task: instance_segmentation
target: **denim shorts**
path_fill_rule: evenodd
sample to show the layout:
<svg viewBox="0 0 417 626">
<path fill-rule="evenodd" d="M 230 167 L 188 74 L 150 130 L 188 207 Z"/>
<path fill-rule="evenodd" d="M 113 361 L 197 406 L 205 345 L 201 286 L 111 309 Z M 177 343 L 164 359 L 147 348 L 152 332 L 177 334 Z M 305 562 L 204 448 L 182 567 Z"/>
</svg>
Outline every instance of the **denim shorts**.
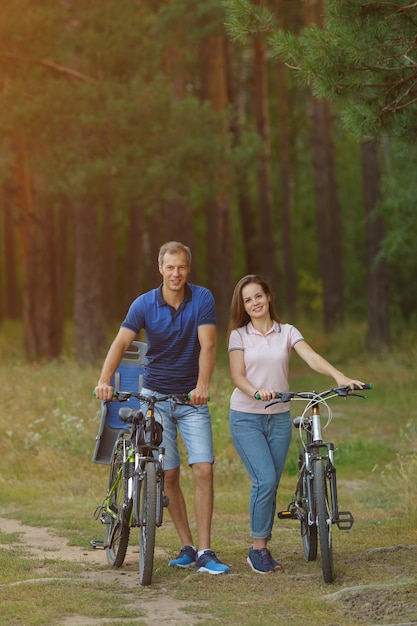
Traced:
<svg viewBox="0 0 417 626">
<path fill-rule="evenodd" d="M 213 464 L 214 460 L 212 429 L 212 423 L 207 404 L 203 405 L 179 404 L 172 400 L 167 400 L 155 404 L 155 418 L 163 424 L 163 438 L 161 446 L 165 447 L 164 469 L 169 470 L 174 469 L 180 466 L 180 455 L 178 447 L 178 430 L 187 450 L 189 465 L 206 462 Z M 154 395 L 158 397 L 165 395 L 142 387 L 141 395 Z"/>
</svg>

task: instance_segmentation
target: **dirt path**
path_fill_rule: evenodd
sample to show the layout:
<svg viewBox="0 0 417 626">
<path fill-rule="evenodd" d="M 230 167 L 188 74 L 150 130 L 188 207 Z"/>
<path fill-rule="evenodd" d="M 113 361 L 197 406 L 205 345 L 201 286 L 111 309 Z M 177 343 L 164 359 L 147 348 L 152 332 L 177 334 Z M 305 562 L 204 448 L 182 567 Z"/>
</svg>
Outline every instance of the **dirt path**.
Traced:
<svg viewBox="0 0 417 626">
<path fill-rule="evenodd" d="M 193 605 L 190 601 L 181 602 L 172 597 L 172 591 L 161 584 L 155 583 L 138 591 L 138 549 L 130 544 L 123 568 L 115 569 L 108 567 L 105 551 L 99 550 L 86 550 L 82 548 L 69 546 L 67 540 L 55 534 L 52 529 L 27 526 L 14 519 L 4 517 L 0 508 L 0 530 L 7 534 L 18 533 L 20 539 L 15 543 L 2 544 L 2 548 L 23 547 L 27 555 L 36 558 L 49 558 L 85 564 L 85 570 L 79 575 L 81 579 L 111 584 L 116 582 L 126 589 L 125 600 L 147 626 L 199 626 L 199 617 L 184 610 Z M 417 608 L 416 585 L 411 583 L 415 581 L 417 545 L 399 545 L 374 548 L 358 556 L 359 561 L 372 558 L 372 567 L 383 567 L 391 573 L 385 584 L 381 583 L 345 588 L 320 598 L 343 609 L 344 615 L 352 618 L 352 624 L 365 623 L 375 626 L 385 624 L 400 626 L 417 626 Z M 81 614 L 61 619 L 58 626 L 103 626 L 107 624 L 124 623 L 123 619 L 87 618 Z M 43 577 L 31 580 L 16 582 L 12 585 L 45 584 L 56 579 Z M 295 574 L 286 574 L 296 586 L 301 578 Z M 169 558 L 160 548 L 156 548 L 157 557 Z M 204 620 L 209 619 L 209 615 L 204 612 Z M 303 574 L 304 583 L 309 577 Z M 97 565 L 104 568 L 97 569 Z"/>
<path fill-rule="evenodd" d="M 169 595 L 168 590 L 156 584 L 146 588 L 142 588 L 143 593 L 138 596 L 138 575 L 137 571 L 138 555 L 138 550 L 129 546 L 124 565 L 120 570 L 107 567 L 102 570 L 86 569 L 85 573 L 81 574 L 82 578 L 111 584 L 115 581 L 132 591 L 128 601 L 130 607 L 138 610 L 138 616 L 149 626 L 164 624 L 171 626 L 193 626 L 198 624 L 198 618 L 186 614 L 182 608 L 190 606 L 190 602 L 179 602 Z M 16 520 L 5 517 L 0 513 L 0 530 L 5 533 L 19 533 L 19 541 L 15 543 L 2 544 L 2 548 L 23 547 L 29 556 L 33 557 L 58 559 L 91 565 L 107 565 L 106 556 L 104 550 L 88 550 L 78 547 L 69 546 L 66 539 L 59 537 L 49 528 L 27 526 Z M 81 615 L 66 618 L 60 621 L 60 626 L 103 626 L 107 623 L 115 623 L 115 619 L 92 619 Z M 37 580 L 17 582 L 12 584 L 45 584 L 52 579 L 42 578 Z M 158 553 L 158 547 L 155 554 L 163 557 L 162 552 Z M 146 593 L 146 602 L 143 601 Z"/>
</svg>

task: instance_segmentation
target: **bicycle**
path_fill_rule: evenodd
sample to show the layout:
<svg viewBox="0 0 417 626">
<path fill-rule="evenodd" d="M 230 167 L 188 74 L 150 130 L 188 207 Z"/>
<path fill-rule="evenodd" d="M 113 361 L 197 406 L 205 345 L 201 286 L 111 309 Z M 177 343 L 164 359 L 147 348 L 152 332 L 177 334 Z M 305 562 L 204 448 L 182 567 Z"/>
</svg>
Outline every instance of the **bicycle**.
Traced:
<svg viewBox="0 0 417 626">
<path fill-rule="evenodd" d="M 294 400 L 301 400 L 307 403 L 301 416 L 293 419 L 294 428 L 299 429 L 302 446 L 299 454 L 297 483 L 294 495 L 286 510 L 278 512 L 278 519 L 295 519 L 300 521 L 300 529 L 306 561 L 316 561 L 318 550 L 318 540 L 320 544 L 321 562 L 324 581 L 329 584 L 335 581 L 332 540 L 332 527 L 335 523 L 340 530 L 351 530 L 354 520 L 351 511 L 339 511 L 334 453 L 334 444 L 323 441 L 322 432 L 332 421 L 332 412 L 328 402 L 331 398 L 353 396 L 366 398 L 366 396 L 353 392 L 360 389 L 357 385 L 353 391 L 349 386 L 331 388 L 322 392 L 276 392 L 276 399 L 265 406 L 270 406 L 278 402 L 286 402 Z M 320 407 L 326 408 L 327 420 L 322 428 Z M 363 389 L 372 389 L 372 384 L 365 384 Z"/>
<path fill-rule="evenodd" d="M 140 533 L 139 548 L 139 581 L 142 586 L 150 585 L 152 580 L 156 530 L 163 523 L 163 509 L 170 503 L 164 493 L 164 448 L 160 445 L 162 441 L 162 426 L 155 418 L 155 403 L 171 400 L 179 404 L 185 404 L 189 401 L 187 395 L 146 396 L 136 392 L 113 391 L 113 401 L 124 402 L 134 397 L 148 407 L 144 416 L 141 406 L 137 408 L 123 407 L 119 409 L 120 420 L 131 428 L 127 431 L 121 433 L 116 444 L 110 468 L 109 484 L 105 501 L 95 510 L 95 518 L 106 524 L 106 542 L 91 540 L 90 545 L 94 548 L 106 549 L 107 561 L 111 566 L 119 567 L 123 564 L 128 546 L 131 527 L 139 527 Z"/>
</svg>

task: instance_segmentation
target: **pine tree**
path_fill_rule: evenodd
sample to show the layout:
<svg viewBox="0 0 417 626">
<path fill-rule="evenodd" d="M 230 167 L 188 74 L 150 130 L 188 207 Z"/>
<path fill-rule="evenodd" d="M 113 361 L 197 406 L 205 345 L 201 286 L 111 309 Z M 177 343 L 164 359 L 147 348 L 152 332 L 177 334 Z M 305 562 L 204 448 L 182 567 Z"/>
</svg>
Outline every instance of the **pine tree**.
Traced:
<svg viewBox="0 0 417 626">
<path fill-rule="evenodd" d="M 311 86 L 316 97 L 342 99 L 344 109 L 343 118 L 346 125 L 359 139 L 365 140 L 387 134 L 394 135 L 408 141 L 417 133 L 417 120 L 413 107 L 417 102 L 417 5 L 404 0 L 385 2 L 366 0 L 326 0 L 324 28 L 313 27 L 304 31 L 299 37 L 280 31 L 271 32 L 270 41 L 272 52 L 281 56 L 297 71 L 301 80 Z"/>
</svg>

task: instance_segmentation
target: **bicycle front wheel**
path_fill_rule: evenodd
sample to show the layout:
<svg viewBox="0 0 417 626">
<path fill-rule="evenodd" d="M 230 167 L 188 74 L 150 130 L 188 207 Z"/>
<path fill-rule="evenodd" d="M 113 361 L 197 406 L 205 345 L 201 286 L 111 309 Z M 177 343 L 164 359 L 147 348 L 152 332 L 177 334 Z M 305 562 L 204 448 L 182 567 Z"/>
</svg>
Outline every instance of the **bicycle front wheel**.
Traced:
<svg viewBox="0 0 417 626">
<path fill-rule="evenodd" d="M 139 545 L 139 581 L 142 586 L 150 585 L 152 580 L 154 557 L 156 526 L 157 502 L 157 484 L 156 467 L 153 461 L 146 462 L 144 476 L 137 492 L 140 498 L 138 509 L 139 513 L 140 547 Z"/>
<path fill-rule="evenodd" d="M 129 541 L 130 527 L 129 521 L 131 509 L 131 500 L 127 505 L 125 502 L 125 487 L 124 480 L 122 476 L 123 454 L 121 447 L 118 446 L 114 454 L 110 471 L 109 486 L 109 492 L 110 496 L 109 507 L 112 513 L 108 513 L 106 532 L 106 554 L 108 562 L 111 566 L 120 567 L 124 561 Z"/>
<path fill-rule="evenodd" d="M 318 537 L 317 536 L 317 528 L 314 517 L 309 515 L 309 511 L 313 509 L 313 505 L 309 502 L 307 482 L 308 478 L 305 466 L 305 458 L 302 451 L 299 456 L 299 462 L 298 466 L 299 472 L 299 477 L 297 499 L 298 504 L 301 510 L 300 529 L 302 539 L 305 558 L 308 561 L 312 561 L 316 560 L 317 556 Z M 309 525 L 309 520 L 313 519 L 314 523 Z"/>
<path fill-rule="evenodd" d="M 332 544 L 332 508 L 329 499 L 329 491 L 327 488 L 325 468 L 323 461 L 320 459 L 315 459 L 312 464 L 314 476 L 314 492 L 317 522 L 320 544 L 322 570 L 324 579 L 326 583 L 332 583 L 334 580 L 334 570 Z"/>
</svg>

